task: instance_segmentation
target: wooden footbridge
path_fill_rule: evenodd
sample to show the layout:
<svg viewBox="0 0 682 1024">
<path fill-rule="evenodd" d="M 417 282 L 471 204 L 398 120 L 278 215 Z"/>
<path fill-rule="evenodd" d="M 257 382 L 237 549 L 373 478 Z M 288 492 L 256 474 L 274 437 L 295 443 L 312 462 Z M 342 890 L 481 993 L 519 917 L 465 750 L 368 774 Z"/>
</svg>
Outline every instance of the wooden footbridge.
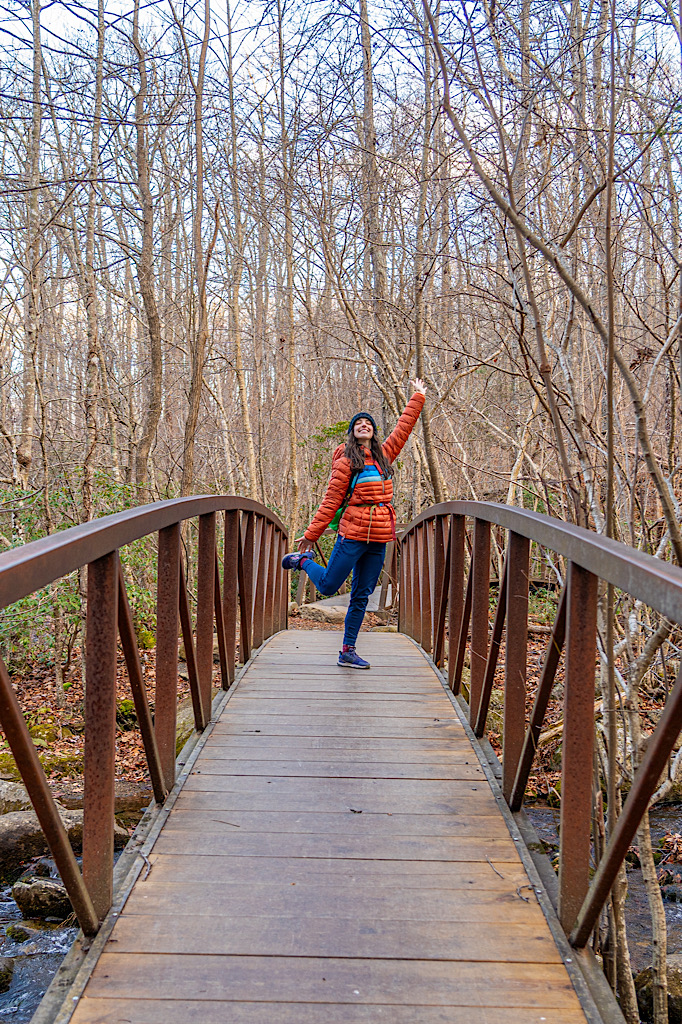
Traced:
<svg viewBox="0 0 682 1024">
<path fill-rule="evenodd" d="M 246 499 L 208 497 L 160 503 L 100 520 L 0 555 L 0 608 L 87 563 L 88 567 L 85 807 L 82 873 L 73 855 L 4 665 L 0 664 L 0 718 L 83 930 L 35 1016 L 35 1024 L 174 1024 L 194 1020 L 207 1024 L 366 1024 L 384 1020 L 397 1024 L 600 1024 L 623 1019 L 588 946 L 615 877 L 682 726 L 682 681 L 676 683 L 600 863 L 593 865 L 590 841 L 598 580 L 608 580 L 674 620 L 682 623 L 682 571 L 577 527 L 502 505 L 456 502 L 430 508 L 405 529 L 399 549 L 400 633 L 362 634 L 362 652 L 373 664 L 369 673 L 336 667 L 339 632 L 286 630 L 288 582 L 279 565 L 287 541 L 283 525 L 269 510 Z M 156 799 L 114 871 L 113 839 L 116 660 L 119 638 L 127 666 Z M 521 803 L 560 656 L 564 658 L 564 724 L 559 878 L 536 847 Z M 146 694 L 118 553 L 127 543 L 158 531 L 156 686 Z M 527 610 L 531 541 L 563 558 L 564 586 L 530 715 L 526 713 Z M 175 764 L 178 636 L 183 632 L 196 724 L 195 736 Z M 483 737 L 496 670 L 504 679 L 504 756 L 500 765 Z M 180 523 L 198 516 L 197 564 L 189 588 L 181 556 Z M 494 620 L 489 623 L 491 538 L 501 546 L 505 529 L 509 534 Z M 212 697 L 214 632 L 218 640 L 222 691 Z M 246 666 L 234 679 L 237 650 Z M 497 666 L 504 635 L 504 665 Z"/>
</svg>

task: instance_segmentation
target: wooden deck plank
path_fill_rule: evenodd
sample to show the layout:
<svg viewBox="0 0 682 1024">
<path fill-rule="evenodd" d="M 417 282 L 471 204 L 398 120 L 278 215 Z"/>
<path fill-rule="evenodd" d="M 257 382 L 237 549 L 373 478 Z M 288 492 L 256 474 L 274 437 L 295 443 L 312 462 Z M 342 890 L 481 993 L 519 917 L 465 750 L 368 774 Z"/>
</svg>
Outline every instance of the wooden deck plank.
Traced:
<svg viewBox="0 0 682 1024">
<path fill-rule="evenodd" d="M 462 862 L 493 860 L 516 861 L 518 857 L 515 844 L 508 838 L 488 838 L 411 836 L 368 837 L 364 836 L 313 835 L 302 833 L 244 833 L 238 830 L 201 834 L 185 829 L 171 829 L 166 825 L 154 848 L 163 853 L 174 851 L 187 855 L 210 857 L 223 854 L 257 857 L 285 856 L 307 858 L 332 858 L 372 860 L 414 860 Z"/>
<path fill-rule="evenodd" d="M 203 1024 L 486 1024 L 584 1024 L 585 1017 L 580 1010 L 552 1010 L 550 1018 L 545 1011 L 527 1007 L 512 1008 L 502 1007 L 437 1007 L 421 1005 L 355 1005 L 260 1002 L 221 1002 L 202 1000 L 200 1017 L 197 1017 L 197 1003 L 189 1000 L 149 999 L 132 1000 L 86 997 L 81 1002 L 73 1018 L 73 1024 L 183 1024 L 193 1020 Z"/>
<path fill-rule="evenodd" d="M 563 964 L 495 964 L 494 979 L 489 963 L 458 962 L 455 971 L 449 961 L 286 957 L 208 956 L 192 954 L 133 954 L 104 952 L 88 986 L 92 997 L 119 996 L 122 985 L 131 999 L 193 998 L 200 1004 L 202 1000 L 295 1002 L 399 1005 L 413 1003 L 435 1006 L 503 1006 L 575 1009 L 579 1004 Z"/>
<path fill-rule="evenodd" d="M 236 688 L 196 762 L 150 854 L 149 867 L 134 886 L 72 1018 L 73 1024 L 179 1024 L 191 1019 L 210 1024 L 377 1024 L 583 1024 L 586 1019 L 486 777 L 437 676 L 411 642 L 397 634 L 362 634 L 362 651 L 374 666 L 369 674 L 340 669 L 334 664 L 341 637 L 338 632 L 295 632 L 278 635 L 263 649 Z"/>
<path fill-rule="evenodd" d="M 476 890 L 474 900 L 471 890 L 453 889 L 444 890 L 392 887 L 385 885 L 378 890 L 373 889 L 372 883 L 336 883 L 333 892 L 328 884 L 256 882 L 245 888 L 240 882 L 211 888 L 196 882 L 157 882 L 137 886 L 127 904 L 127 914 L 174 918 L 178 916 L 203 917 L 212 921 L 214 916 L 245 919 L 258 906 L 261 916 L 272 917 L 281 916 L 301 923 L 328 918 L 333 921 L 401 921 L 434 925 L 445 922 L 530 925 L 536 928 L 544 919 L 532 889 L 521 889 L 516 893 Z M 466 959 L 472 958 L 470 948 Z"/>
<path fill-rule="evenodd" d="M 234 775 L 260 775 L 286 777 L 326 777 L 419 779 L 453 780 L 479 778 L 478 773 L 469 770 L 469 765 L 438 760 L 434 763 L 367 762 L 359 763 L 352 761 L 328 762 L 297 760 L 290 758 L 282 761 L 266 759 L 243 760 L 223 758 L 224 771 L 230 771 Z M 204 779 L 221 777 L 210 769 L 213 762 L 205 761 L 206 770 L 194 773 L 187 779 L 186 788 L 202 788 Z"/>
<path fill-rule="evenodd" d="M 561 963 L 561 958 L 550 936 L 538 931 L 537 922 L 524 924 L 503 920 L 496 928 L 491 921 L 468 921 L 464 930 L 461 921 L 424 921 L 424 914 L 418 922 L 408 917 L 386 920 L 370 915 L 352 918 L 304 918 L 273 912 L 273 916 L 259 917 L 231 912 L 229 918 L 222 916 L 222 908 L 215 908 L 214 915 L 183 913 L 179 922 L 172 913 L 163 917 L 151 906 L 147 915 L 128 915 L 121 924 L 114 944 L 116 953 L 232 955 L 277 957 L 284 956 L 384 959 L 413 959 L 461 962 L 470 960 L 473 945 L 479 962 L 533 963 Z"/>
<path fill-rule="evenodd" d="M 490 893 L 497 892 L 515 893 L 518 888 L 529 883 L 521 862 L 486 861 L 469 863 L 441 861 L 314 859 L 283 857 L 260 858 L 220 855 L 198 858 L 181 854 L 163 854 L 152 852 L 149 858 L 151 868 L 145 884 L 153 877 L 159 883 L 184 882 L 209 883 L 217 889 L 225 885 L 263 885 L 266 878 L 270 884 L 303 885 L 327 884 L 334 887 L 345 884 L 370 884 L 374 888 L 398 886 L 420 890 L 434 888 L 446 891 L 453 889 L 469 890 L 473 888 Z"/>
<path fill-rule="evenodd" d="M 317 778 L 305 779 L 281 779 L 247 776 L 226 780 L 224 776 L 216 776 L 221 785 L 208 790 L 183 790 L 175 805 L 184 810 L 243 810 L 276 811 L 285 799 L 288 811 L 303 812 L 309 810 L 313 798 L 317 812 L 346 813 L 352 808 L 354 813 L 373 813 L 393 814 L 399 810 L 409 814 L 494 814 L 498 807 L 493 796 L 480 785 L 472 790 L 471 782 L 456 783 L 437 781 L 425 783 L 430 789 L 424 789 L 424 780 L 383 780 L 387 785 L 386 790 L 362 785 L 378 781 Z M 347 786 L 348 781 L 355 781 L 355 786 Z"/>
<path fill-rule="evenodd" d="M 350 838 L 364 836 L 380 838 L 386 836 L 407 836 L 504 838 L 508 836 L 506 825 L 498 814 L 481 814 L 470 818 L 464 815 L 446 814 L 406 814 L 402 813 L 358 814 L 351 811 L 340 813 L 282 811 L 246 811 L 234 809 L 228 812 L 195 810 L 185 810 L 177 806 L 166 827 L 170 831 L 192 831 L 208 837 L 211 833 L 226 834 L 237 828 L 242 834 L 279 833 L 291 833 L 317 836 L 338 835 Z"/>
</svg>

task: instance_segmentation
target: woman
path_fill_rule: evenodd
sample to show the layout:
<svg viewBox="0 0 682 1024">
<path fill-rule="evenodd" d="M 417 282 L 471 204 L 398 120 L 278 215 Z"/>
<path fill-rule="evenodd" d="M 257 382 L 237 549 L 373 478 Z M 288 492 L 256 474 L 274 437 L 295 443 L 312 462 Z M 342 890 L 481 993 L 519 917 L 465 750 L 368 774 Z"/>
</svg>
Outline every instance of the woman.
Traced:
<svg viewBox="0 0 682 1024">
<path fill-rule="evenodd" d="M 389 438 L 381 445 L 377 439 L 375 421 L 367 411 L 358 413 L 350 420 L 347 442 L 336 449 L 332 459 L 332 475 L 324 498 L 298 545 L 298 551 L 285 556 L 282 562 L 284 569 L 303 569 L 321 593 L 328 595 L 335 593 L 349 574 L 353 573 L 349 607 L 346 615 L 343 648 L 339 653 L 338 666 L 369 670 L 370 664 L 356 653 L 355 645 L 369 597 L 375 588 L 384 563 L 386 543 L 396 537 L 393 504 L 392 464 L 404 446 L 422 410 L 425 400 L 425 388 L 422 380 L 418 378 L 412 382 L 415 391 Z M 339 534 L 326 568 L 316 563 L 310 551 L 346 500 L 348 504 L 339 522 Z"/>
</svg>

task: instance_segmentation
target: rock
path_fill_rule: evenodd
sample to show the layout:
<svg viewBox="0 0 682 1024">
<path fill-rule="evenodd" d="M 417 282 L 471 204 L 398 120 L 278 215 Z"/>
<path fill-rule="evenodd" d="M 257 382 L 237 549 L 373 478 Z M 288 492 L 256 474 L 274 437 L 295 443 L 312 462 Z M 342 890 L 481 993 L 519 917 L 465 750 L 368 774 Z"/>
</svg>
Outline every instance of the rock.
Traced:
<svg viewBox="0 0 682 1024">
<path fill-rule="evenodd" d="M 71 914 L 73 908 L 63 883 L 58 879 L 37 877 L 30 874 L 22 876 L 15 884 L 12 889 L 12 895 L 18 906 L 24 918 L 54 919 L 63 920 Z"/>
<path fill-rule="evenodd" d="M 12 812 L 26 810 L 30 810 L 32 805 L 26 789 L 23 785 L 16 783 L 5 781 L 0 781 L 0 815 Z"/>
<path fill-rule="evenodd" d="M 322 622 L 335 623 L 342 623 L 345 619 L 347 608 L 340 606 L 326 606 L 314 604 L 304 605 L 300 607 L 300 616 L 305 619 Z"/>
<path fill-rule="evenodd" d="M 8 957 L 0 957 L 0 994 L 8 991 L 10 987 L 13 975 L 14 965 L 13 959 Z"/>
<path fill-rule="evenodd" d="M 194 714 L 191 699 L 187 699 L 179 703 L 177 710 L 176 731 L 176 757 L 183 747 L 195 730 Z"/>
<path fill-rule="evenodd" d="M 370 628 L 369 632 L 388 633 L 397 633 L 398 629 L 396 625 L 390 625 L 386 624 L 384 625 L 378 625 Z"/>
<path fill-rule="evenodd" d="M 0 816 L 0 879 L 6 879 L 14 874 L 19 867 L 32 858 L 48 853 L 48 846 L 34 811 L 16 811 Z M 58 807 L 72 847 L 77 851 L 81 849 L 83 830 L 83 812 L 79 810 L 68 810 Z M 114 844 L 117 849 L 122 849 L 127 843 L 129 836 L 127 831 L 115 823 L 114 832 Z"/>
<path fill-rule="evenodd" d="M 12 923 L 7 926 L 5 930 L 6 936 L 16 943 L 22 943 L 33 937 L 35 933 L 33 930 L 30 930 L 19 924 Z"/>
<path fill-rule="evenodd" d="M 682 1024 L 682 954 L 670 954 L 667 959 L 668 1008 L 669 1024 Z M 635 977 L 635 987 L 637 994 L 639 1010 L 642 1021 L 647 1023 L 653 1021 L 653 972 L 652 967 L 647 967 Z"/>
<path fill-rule="evenodd" d="M 676 884 L 672 884 L 668 885 L 661 886 L 661 892 L 663 899 L 673 902 L 677 902 L 682 903 L 682 885 Z"/>
<path fill-rule="evenodd" d="M 300 610 L 297 601 L 290 601 L 288 607 L 288 612 L 289 616 L 293 616 L 294 617 L 298 615 Z"/>
<path fill-rule="evenodd" d="M 130 731 L 136 728 L 138 724 L 134 701 L 131 699 L 123 699 L 118 702 L 116 706 L 116 725 L 123 731 Z"/>
</svg>

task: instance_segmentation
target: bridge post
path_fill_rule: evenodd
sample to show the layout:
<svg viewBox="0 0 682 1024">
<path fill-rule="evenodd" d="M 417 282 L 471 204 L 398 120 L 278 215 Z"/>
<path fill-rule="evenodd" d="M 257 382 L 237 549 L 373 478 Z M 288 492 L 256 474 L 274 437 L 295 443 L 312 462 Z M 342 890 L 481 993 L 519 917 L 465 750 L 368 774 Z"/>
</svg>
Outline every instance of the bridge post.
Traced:
<svg viewBox="0 0 682 1024">
<path fill-rule="evenodd" d="M 589 887 L 590 842 L 591 827 L 594 729 L 594 689 L 596 654 L 597 598 L 598 577 L 570 561 L 568 571 L 566 646 L 565 650 L 564 723 L 562 754 L 562 778 L 560 824 L 559 890 L 558 915 L 565 932 L 571 932 Z"/>
<path fill-rule="evenodd" d="M 503 792 L 509 803 L 525 736 L 525 702 L 526 694 L 529 573 L 529 557 L 530 543 L 527 538 L 510 531 L 506 564 L 507 577 L 506 598 L 507 609 L 506 614 L 505 679 L 503 746 Z"/>
<path fill-rule="evenodd" d="M 157 624 L 156 645 L 155 710 L 154 728 L 166 788 L 170 791 L 174 784 L 175 776 L 178 658 L 178 620 L 180 577 L 180 524 L 176 523 L 159 531 L 158 538 Z"/>
<path fill-rule="evenodd" d="M 242 664 L 246 664 L 251 655 L 252 637 L 251 625 L 253 608 L 252 603 L 254 564 L 254 513 L 248 512 L 242 514 L 240 533 L 240 542 L 238 552 L 238 571 L 240 614 L 240 655 Z"/>
<path fill-rule="evenodd" d="M 84 775 L 83 878 L 99 921 L 103 920 L 111 905 L 113 897 L 116 694 L 118 616 L 118 552 L 114 551 L 88 564 L 87 596 Z"/>
<path fill-rule="evenodd" d="M 267 546 L 268 542 L 265 519 L 257 516 L 255 538 L 254 566 L 253 618 L 252 623 L 252 645 L 256 649 L 261 646 L 264 638 L 264 613 L 267 561 Z"/>
<path fill-rule="evenodd" d="M 229 684 L 233 683 L 235 678 L 236 630 L 237 614 L 237 591 L 238 587 L 237 574 L 239 535 L 239 511 L 225 511 L 224 538 L 223 602 L 223 614 L 225 634 L 228 680 Z"/>
<path fill-rule="evenodd" d="M 451 690 L 455 688 L 455 676 L 458 657 L 459 640 L 464 614 L 464 559 L 465 537 L 465 520 L 463 515 L 450 515 L 449 544 L 450 562 L 448 598 L 448 632 L 449 636 L 448 659 L 448 683 Z"/>
<path fill-rule="evenodd" d="M 432 529 L 434 525 L 430 522 L 426 522 L 421 528 L 419 535 L 419 605 L 420 609 L 419 642 L 424 650 L 430 654 L 432 649 L 431 641 L 432 629 L 432 605 L 431 584 L 432 574 L 431 567 L 432 545 Z"/>
<path fill-rule="evenodd" d="M 211 719 L 211 697 L 213 666 L 213 637 L 215 586 L 216 514 L 213 512 L 199 517 L 199 525 L 197 571 L 196 647 L 196 658 L 200 697 L 205 725 Z"/>
<path fill-rule="evenodd" d="M 474 716 L 479 705 L 484 681 L 488 649 L 489 603 L 490 551 L 490 522 L 476 518 L 474 522 L 473 557 L 471 571 L 473 578 L 471 639 L 470 656 L 470 685 L 469 704 L 470 724 L 475 725 Z"/>
</svg>

